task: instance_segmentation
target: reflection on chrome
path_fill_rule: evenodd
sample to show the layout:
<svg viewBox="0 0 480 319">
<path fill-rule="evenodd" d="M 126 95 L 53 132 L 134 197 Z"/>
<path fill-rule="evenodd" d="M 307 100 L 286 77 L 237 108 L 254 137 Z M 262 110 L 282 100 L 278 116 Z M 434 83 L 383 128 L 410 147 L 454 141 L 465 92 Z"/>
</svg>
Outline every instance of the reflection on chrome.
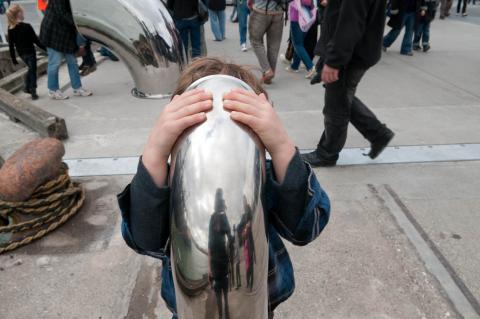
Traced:
<svg viewBox="0 0 480 319">
<path fill-rule="evenodd" d="M 222 75 L 215 75 L 202 78 L 191 85 L 188 89 L 203 88 L 213 93 L 214 101 L 213 110 L 207 114 L 207 121 L 183 134 L 177 143 L 172 154 L 170 183 L 171 187 L 171 250 L 178 316 L 182 319 L 231 319 L 248 318 L 263 319 L 268 317 L 268 295 L 267 286 L 268 264 L 268 250 L 262 200 L 262 194 L 265 177 L 265 150 L 258 138 L 248 129 L 233 122 L 223 107 L 222 95 L 234 88 L 252 89 L 238 78 Z"/>
<path fill-rule="evenodd" d="M 98 1 L 84 0 L 71 0 L 71 6 L 75 22 L 80 33 L 94 41 L 101 43 L 116 53 L 125 63 L 134 80 L 136 86 L 131 92 L 138 97 L 158 98 L 167 97 L 173 90 L 185 62 L 182 44 L 172 18 L 161 0 L 102 0 Z"/>
</svg>

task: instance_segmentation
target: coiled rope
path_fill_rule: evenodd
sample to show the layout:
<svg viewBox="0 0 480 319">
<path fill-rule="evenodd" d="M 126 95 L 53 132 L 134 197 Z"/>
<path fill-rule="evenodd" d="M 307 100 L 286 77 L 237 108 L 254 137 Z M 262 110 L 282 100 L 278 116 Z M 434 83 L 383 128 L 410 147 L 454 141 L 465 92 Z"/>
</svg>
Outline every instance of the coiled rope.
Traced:
<svg viewBox="0 0 480 319">
<path fill-rule="evenodd" d="M 70 181 L 67 164 L 63 164 L 61 173 L 57 178 L 39 186 L 29 200 L 21 202 L 9 202 L 0 200 L 0 254 L 18 248 L 44 236 L 57 228 L 64 223 L 78 211 L 84 203 L 85 197 L 85 192 L 82 186 L 78 183 Z"/>
</svg>

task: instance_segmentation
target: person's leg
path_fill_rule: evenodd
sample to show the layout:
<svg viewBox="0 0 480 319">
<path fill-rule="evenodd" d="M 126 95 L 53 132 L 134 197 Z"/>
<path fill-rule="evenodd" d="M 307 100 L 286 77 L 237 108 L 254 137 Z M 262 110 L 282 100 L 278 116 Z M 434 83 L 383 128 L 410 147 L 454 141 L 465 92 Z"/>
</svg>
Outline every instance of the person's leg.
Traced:
<svg viewBox="0 0 480 319">
<path fill-rule="evenodd" d="M 84 65 L 91 67 L 95 65 L 96 63 L 96 61 L 93 53 L 91 47 L 91 41 L 87 39 L 85 47 L 86 53 L 84 57 L 83 56 L 83 61 Z"/>
<path fill-rule="evenodd" d="M 451 7 L 453 6 L 453 0 L 446 0 L 446 9 L 445 16 L 449 16 L 450 14 Z"/>
<path fill-rule="evenodd" d="M 461 4 L 462 0 L 458 0 L 457 3 L 457 14 L 459 14 L 461 9 Z"/>
<path fill-rule="evenodd" d="M 397 30 L 397 28 L 393 29 L 393 28 L 384 36 L 383 41 L 383 47 L 388 48 L 392 45 L 399 35 L 401 31 L 402 27 L 398 28 Z"/>
<path fill-rule="evenodd" d="M 323 111 L 324 117 L 325 129 L 316 150 L 318 157 L 333 164 L 338 160 L 339 154 L 346 142 L 348 125 L 351 114 L 351 103 L 357 86 L 366 70 L 352 70 L 347 68 L 342 70 L 338 81 L 325 85 L 325 105 Z"/>
<path fill-rule="evenodd" d="M 386 126 L 379 121 L 375 115 L 361 100 L 354 96 L 352 100 L 351 106 L 350 121 L 355 128 L 361 133 L 364 138 L 371 142 L 375 141 L 379 137 L 383 135 L 387 130 Z"/>
<path fill-rule="evenodd" d="M 202 52 L 201 35 L 201 24 L 199 20 L 195 19 L 191 21 L 190 33 L 190 37 L 192 48 L 192 58 L 195 58 L 201 56 Z"/>
<path fill-rule="evenodd" d="M 308 31 L 305 36 L 304 42 L 304 46 L 312 62 L 315 56 L 315 55 L 314 51 L 318 40 L 318 24 L 314 23 L 310 29 Z"/>
<path fill-rule="evenodd" d="M 413 49 L 416 50 L 420 50 L 420 42 L 422 38 L 424 22 L 419 22 L 415 29 L 415 33 L 413 43 Z"/>
<path fill-rule="evenodd" d="M 283 29 L 283 15 L 280 14 L 272 16 L 271 22 L 266 32 L 267 50 L 267 55 L 270 67 L 273 71 L 275 73 L 279 52 L 281 44 Z"/>
<path fill-rule="evenodd" d="M 467 0 L 463 0 L 463 3 L 462 14 L 466 14 L 467 8 Z"/>
<path fill-rule="evenodd" d="M 407 13 L 405 16 L 405 32 L 401 47 L 401 53 L 404 54 L 408 54 L 412 52 L 413 31 L 414 29 L 416 14 L 414 13 Z"/>
<path fill-rule="evenodd" d="M 265 48 L 263 38 L 270 23 L 270 16 L 253 11 L 250 16 L 248 27 L 249 32 L 249 36 L 253 50 L 262 69 L 264 73 L 271 69 Z"/>
<path fill-rule="evenodd" d="M 48 60 L 48 65 L 47 69 L 48 79 L 47 78 L 48 83 L 48 87 L 49 91 L 55 91 L 59 90 L 59 70 L 63 56 L 63 54 L 51 48 L 47 48 Z"/>
<path fill-rule="evenodd" d="M 299 25 L 298 22 L 291 22 L 291 30 L 292 42 L 295 50 L 295 54 L 300 58 L 308 70 L 311 70 L 313 67 L 313 63 L 308 54 L 304 46 L 305 33 L 301 30 Z M 292 68 L 294 68 L 293 64 L 292 63 Z"/>
<path fill-rule="evenodd" d="M 219 18 L 218 11 L 209 10 L 209 16 L 211 27 L 212 32 L 214 36 L 215 41 L 220 41 L 223 39 L 220 28 L 219 22 Z"/>
<path fill-rule="evenodd" d="M 226 37 L 226 25 L 225 10 L 220 10 L 222 11 L 218 11 L 219 24 L 220 28 L 220 31 L 222 38 L 220 39 L 224 40 Z"/>
<path fill-rule="evenodd" d="M 430 23 L 432 22 L 425 22 L 423 26 L 423 31 L 422 44 L 425 48 L 425 46 L 429 46 L 430 32 Z"/>
<path fill-rule="evenodd" d="M 176 28 L 178 31 L 182 40 L 182 41 L 187 59 L 188 61 L 189 57 L 189 30 L 187 29 L 185 21 L 181 19 L 175 19 L 175 24 Z"/>
<path fill-rule="evenodd" d="M 73 89 L 76 90 L 80 89 L 82 86 L 78 67 L 76 58 L 74 54 L 66 54 L 64 55 L 66 60 L 71 83 Z"/>
<path fill-rule="evenodd" d="M 247 42 L 247 36 L 246 38 L 247 32 L 247 31 L 248 9 L 246 1 L 248 0 L 243 0 L 242 2 L 237 4 L 237 10 L 239 27 L 240 39 L 240 43 L 241 45 Z"/>
</svg>

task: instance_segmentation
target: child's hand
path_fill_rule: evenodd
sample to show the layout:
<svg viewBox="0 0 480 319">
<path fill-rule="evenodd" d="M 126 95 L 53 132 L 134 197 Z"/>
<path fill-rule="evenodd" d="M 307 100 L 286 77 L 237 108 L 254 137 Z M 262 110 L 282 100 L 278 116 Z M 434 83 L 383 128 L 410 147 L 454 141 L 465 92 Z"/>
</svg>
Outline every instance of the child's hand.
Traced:
<svg viewBox="0 0 480 319">
<path fill-rule="evenodd" d="M 166 177 L 166 163 L 174 145 L 180 135 L 188 128 L 202 122 L 207 118 L 205 112 L 211 110 L 213 101 L 211 93 L 208 93 L 201 89 L 195 89 L 176 96 L 172 100 L 163 110 L 151 132 L 143 153 L 142 161 L 157 185 L 161 186 L 165 185 Z"/>
<path fill-rule="evenodd" d="M 251 128 L 259 137 L 269 152 L 272 157 L 279 182 L 282 182 L 289 163 L 295 152 L 295 145 L 288 135 L 278 116 L 264 94 L 258 95 L 243 89 L 235 89 L 224 95 L 224 108 L 231 112 L 231 118 Z"/>
</svg>

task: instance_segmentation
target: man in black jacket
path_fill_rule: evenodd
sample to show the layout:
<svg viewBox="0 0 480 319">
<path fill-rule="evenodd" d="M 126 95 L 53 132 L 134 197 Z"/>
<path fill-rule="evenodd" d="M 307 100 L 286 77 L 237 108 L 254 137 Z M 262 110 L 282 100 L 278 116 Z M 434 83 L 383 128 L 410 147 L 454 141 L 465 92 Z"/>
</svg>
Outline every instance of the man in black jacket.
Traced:
<svg viewBox="0 0 480 319">
<path fill-rule="evenodd" d="M 317 45 L 317 53 L 324 62 L 321 79 L 325 84 L 325 105 L 323 110 L 325 128 L 316 150 L 303 156 L 304 160 L 308 162 L 313 166 L 334 166 L 345 143 L 347 136 L 348 123 L 351 122 L 354 126 L 371 144 L 371 149 L 368 155 L 373 159 L 381 153 L 393 137 L 394 133 L 378 120 L 375 116 L 354 94 L 361 79 L 367 70 L 378 62 L 381 56 L 382 41 L 385 21 L 386 0 L 365 0 L 359 1 L 337 0 L 330 0 L 325 11 L 320 41 Z"/>
</svg>

